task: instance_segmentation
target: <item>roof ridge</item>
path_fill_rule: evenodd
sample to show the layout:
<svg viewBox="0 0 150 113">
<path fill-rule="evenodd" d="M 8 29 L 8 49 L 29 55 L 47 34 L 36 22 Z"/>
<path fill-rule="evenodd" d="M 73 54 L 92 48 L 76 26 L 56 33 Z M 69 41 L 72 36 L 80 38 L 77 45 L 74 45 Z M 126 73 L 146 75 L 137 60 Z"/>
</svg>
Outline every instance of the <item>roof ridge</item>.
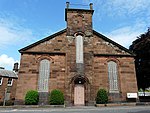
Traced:
<svg viewBox="0 0 150 113">
<path fill-rule="evenodd" d="M 94 30 L 93 29 L 93 33 L 94 33 L 99 36 L 106 41 L 107 41 L 115 45 L 126 52 L 132 55 L 133 56 L 137 56 L 135 54 L 128 49 L 121 45 L 117 43 L 109 38 L 98 32 Z"/>
<path fill-rule="evenodd" d="M 30 48 L 35 46 L 38 45 L 38 44 L 51 39 L 65 32 L 66 32 L 66 28 L 64 29 L 49 36 L 47 36 L 47 37 L 42 39 L 38 41 L 23 48 L 18 51 L 21 53 L 25 51 Z M 107 41 L 113 44 L 126 52 L 133 56 L 135 56 L 135 54 L 128 49 L 121 45 L 117 43 L 109 38 L 98 32 L 94 30 L 93 29 L 93 34 L 94 34 L 98 36 L 106 41 Z"/>
<path fill-rule="evenodd" d="M 4 69 L 0 69 L 0 75 L 3 76 L 7 77 L 18 78 L 18 75 L 13 71 Z"/>
</svg>

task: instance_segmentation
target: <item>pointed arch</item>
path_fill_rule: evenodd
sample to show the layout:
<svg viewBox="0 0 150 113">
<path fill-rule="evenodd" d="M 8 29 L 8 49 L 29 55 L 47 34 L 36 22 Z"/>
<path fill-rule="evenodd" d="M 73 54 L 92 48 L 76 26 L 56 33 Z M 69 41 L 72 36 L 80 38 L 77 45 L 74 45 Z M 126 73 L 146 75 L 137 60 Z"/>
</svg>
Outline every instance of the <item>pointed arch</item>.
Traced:
<svg viewBox="0 0 150 113">
<path fill-rule="evenodd" d="M 89 84 L 90 84 L 89 80 L 86 76 L 82 76 L 76 75 L 73 77 L 72 78 L 69 83 L 69 84 L 74 83 L 78 80 L 82 80 L 84 83 Z"/>
<path fill-rule="evenodd" d="M 53 63 L 54 61 L 54 60 L 51 56 L 43 54 L 44 55 L 40 55 L 36 57 L 36 62 L 39 63 L 41 62 L 39 61 L 46 59 Z"/>
</svg>

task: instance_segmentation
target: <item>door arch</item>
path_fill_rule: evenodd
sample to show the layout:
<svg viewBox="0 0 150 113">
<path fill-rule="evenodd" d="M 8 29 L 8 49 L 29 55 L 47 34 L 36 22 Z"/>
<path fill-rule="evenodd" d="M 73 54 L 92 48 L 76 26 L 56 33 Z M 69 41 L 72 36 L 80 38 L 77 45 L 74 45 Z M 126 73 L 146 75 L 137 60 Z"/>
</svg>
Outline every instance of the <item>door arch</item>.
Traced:
<svg viewBox="0 0 150 113">
<path fill-rule="evenodd" d="M 85 105 L 85 92 L 84 85 L 82 84 L 76 84 L 74 88 L 74 105 Z"/>
<path fill-rule="evenodd" d="M 85 86 L 84 88 L 85 79 L 82 77 L 77 77 L 74 81 L 74 85 L 75 83 L 74 88 L 74 105 L 85 105 Z"/>
<path fill-rule="evenodd" d="M 76 75 L 74 76 L 73 76 L 69 83 L 69 88 L 70 86 L 69 90 L 70 96 L 69 95 L 70 99 L 69 101 L 69 99 L 67 100 L 71 103 L 69 104 L 75 105 L 79 105 L 77 106 L 81 105 L 84 106 L 82 105 L 87 105 L 90 100 L 90 87 L 91 85 L 89 79 L 88 80 L 87 76 Z M 84 98 L 83 96 L 84 101 L 83 104 L 77 104 L 75 101 L 75 88 L 78 88 L 76 87 L 80 87 L 80 90 L 85 91 L 81 94 L 84 94 Z M 82 90 L 81 88 L 82 86 Z"/>
</svg>

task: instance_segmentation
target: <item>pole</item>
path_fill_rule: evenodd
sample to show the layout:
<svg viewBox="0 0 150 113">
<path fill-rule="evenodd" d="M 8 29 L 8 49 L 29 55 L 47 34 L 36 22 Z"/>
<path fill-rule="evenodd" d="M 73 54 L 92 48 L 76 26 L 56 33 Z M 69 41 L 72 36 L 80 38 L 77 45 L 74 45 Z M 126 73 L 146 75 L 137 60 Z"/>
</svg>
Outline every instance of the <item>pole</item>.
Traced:
<svg viewBox="0 0 150 113">
<path fill-rule="evenodd" d="M 7 88 L 5 88 L 4 98 L 3 105 L 4 106 L 5 106 L 6 100 Z"/>
</svg>

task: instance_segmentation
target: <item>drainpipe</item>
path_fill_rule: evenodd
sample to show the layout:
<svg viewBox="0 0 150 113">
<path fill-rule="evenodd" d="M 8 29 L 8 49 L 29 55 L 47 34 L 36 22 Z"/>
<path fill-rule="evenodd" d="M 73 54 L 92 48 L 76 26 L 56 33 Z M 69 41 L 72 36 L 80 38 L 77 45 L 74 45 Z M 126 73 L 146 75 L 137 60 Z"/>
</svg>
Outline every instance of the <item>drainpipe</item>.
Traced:
<svg viewBox="0 0 150 113">
<path fill-rule="evenodd" d="M 4 97 L 3 106 L 5 106 L 6 100 L 7 88 L 8 87 L 5 88 Z"/>
</svg>

